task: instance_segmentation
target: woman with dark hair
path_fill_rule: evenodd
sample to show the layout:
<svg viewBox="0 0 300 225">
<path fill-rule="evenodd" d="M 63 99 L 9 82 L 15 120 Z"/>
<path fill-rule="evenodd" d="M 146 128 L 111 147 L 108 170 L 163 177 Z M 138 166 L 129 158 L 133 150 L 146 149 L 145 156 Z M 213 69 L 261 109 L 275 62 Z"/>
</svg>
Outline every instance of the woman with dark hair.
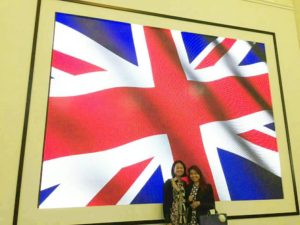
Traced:
<svg viewBox="0 0 300 225">
<path fill-rule="evenodd" d="M 186 190 L 187 201 L 188 211 L 187 217 L 188 223 L 190 225 L 194 225 L 199 224 L 199 216 L 202 215 L 206 215 L 209 211 L 210 209 L 214 209 L 215 207 L 215 203 L 212 188 L 210 184 L 206 183 L 205 179 L 201 171 L 197 166 L 193 165 L 188 169 L 190 183 Z"/>
<path fill-rule="evenodd" d="M 165 220 L 168 225 L 178 225 L 187 223 L 186 216 L 186 204 L 185 193 L 186 183 L 182 179 L 182 177 L 186 176 L 186 166 L 182 161 L 178 160 L 173 163 L 171 171 L 173 178 L 166 181 L 164 185 L 164 194 L 163 209 Z"/>
</svg>

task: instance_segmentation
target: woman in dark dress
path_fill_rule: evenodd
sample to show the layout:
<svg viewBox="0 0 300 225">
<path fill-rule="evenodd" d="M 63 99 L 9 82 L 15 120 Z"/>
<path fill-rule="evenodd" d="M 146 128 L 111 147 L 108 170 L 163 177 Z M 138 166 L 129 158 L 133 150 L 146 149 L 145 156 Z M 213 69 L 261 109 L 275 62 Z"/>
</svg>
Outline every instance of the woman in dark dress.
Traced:
<svg viewBox="0 0 300 225">
<path fill-rule="evenodd" d="M 199 216 L 202 215 L 206 215 L 209 211 L 210 209 L 214 209 L 215 207 L 215 203 L 212 188 L 210 184 L 206 183 L 205 179 L 200 169 L 196 166 L 191 166 L 188 171 L 190 183 L 186 190 L 187 202 L 188 212 L 187 216 L 188 224 L 190 225 L 194 225 L 199 224 Z"/>
<path fill-rule="evenodd" d="M 164 185 L 164 194 L 163 209 L 165 220 L 168 225 L 180 225 L 187 224 L 186 213 L 186 200 L 185 193 L 186 183 L 182 179 L 182 177 L 186 176 L 186 166 L 182 161 L 178 160 L 173 163 L 171 172 L 173 178 L 166 181 Z"/>
</svg>

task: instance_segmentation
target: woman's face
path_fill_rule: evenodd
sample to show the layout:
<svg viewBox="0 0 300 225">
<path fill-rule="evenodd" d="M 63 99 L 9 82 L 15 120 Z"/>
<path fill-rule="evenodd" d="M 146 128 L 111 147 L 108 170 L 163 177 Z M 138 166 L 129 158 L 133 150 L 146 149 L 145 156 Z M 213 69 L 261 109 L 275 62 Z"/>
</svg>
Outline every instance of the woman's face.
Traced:
<svg viewBox="0 0 300 225">
<path fill-rule="evenodd" d="M 184 167 L 181 163 L 177 163 L 174 168 L 174 173 L 176 177 L 182 177 L 184 173 Z"/>
<path fill-rule="evenodd" d="M 200 176 L 196 171 L 192 169 L 190 172 L 189 176 L 191 181 L 195 183 L 195 182 L 199 182 L 200 180 Z"/>
</svg>

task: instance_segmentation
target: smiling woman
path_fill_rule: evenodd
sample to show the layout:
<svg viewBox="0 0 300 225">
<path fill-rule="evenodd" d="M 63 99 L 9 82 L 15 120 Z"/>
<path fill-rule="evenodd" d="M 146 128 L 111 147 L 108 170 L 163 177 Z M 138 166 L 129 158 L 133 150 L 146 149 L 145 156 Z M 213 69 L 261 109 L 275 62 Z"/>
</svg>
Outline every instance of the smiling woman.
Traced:
<svg viewBox="0 0 300 225">
<path fill-rule="evenodd" d="M 200 215 L 207 215 L 209 210 L 215 208 L 215 203 L 214 199 L 213 192 L 211 185 L 207 183 L 202 173 L 202 171 L 196 166 L 194 165 L 189 168 L 188 172 L 189 174 L 189 178 L 191 182 L 187 188 L 186 192 L 188 209 L 187 220 L 188 218 L 188 224 L 193 225 L 199 224 L 198 223 L 198 219 Z"/>
<path fill-rule="evenodd" d="M 185 195 L 186 183 L 182 179 L 182 177 L 186 176 L 186 166 L 182 161 L 178 160 L 173 163 L 171 171 L 173 178 L 166 181 L 164 185 L 164 193 L 163 210 L 166 223 L 176 225 L 182 224 L 186 224 L 186 216 Z"/>
</svg>

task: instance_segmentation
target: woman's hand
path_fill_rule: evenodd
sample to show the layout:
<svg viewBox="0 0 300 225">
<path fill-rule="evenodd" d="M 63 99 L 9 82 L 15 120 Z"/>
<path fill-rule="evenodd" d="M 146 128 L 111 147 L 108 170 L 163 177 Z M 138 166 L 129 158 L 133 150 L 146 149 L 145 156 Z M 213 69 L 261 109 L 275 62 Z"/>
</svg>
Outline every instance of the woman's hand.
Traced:
<svg viewBox="0 0 300 225">
<path fill-rule="evenodd" d="M 176 182 L 178 179 L 176 177 L 172 179 L 172 184 L 173 188 L 177 191 L 179 191 L 179 187 L 177 186 Z"/>
<path fill-rule="evenodd" d="M 190 194 L 188 199 L 190 203 L 191 202 L 193 201 L 193 196 L 191 195 Z"/>
<path fill-rule="evenodd" d="M 194 201 L 191 205 L 192 208 L 195 209 L 200 206 L 200 201 Z"/>
</svg>

